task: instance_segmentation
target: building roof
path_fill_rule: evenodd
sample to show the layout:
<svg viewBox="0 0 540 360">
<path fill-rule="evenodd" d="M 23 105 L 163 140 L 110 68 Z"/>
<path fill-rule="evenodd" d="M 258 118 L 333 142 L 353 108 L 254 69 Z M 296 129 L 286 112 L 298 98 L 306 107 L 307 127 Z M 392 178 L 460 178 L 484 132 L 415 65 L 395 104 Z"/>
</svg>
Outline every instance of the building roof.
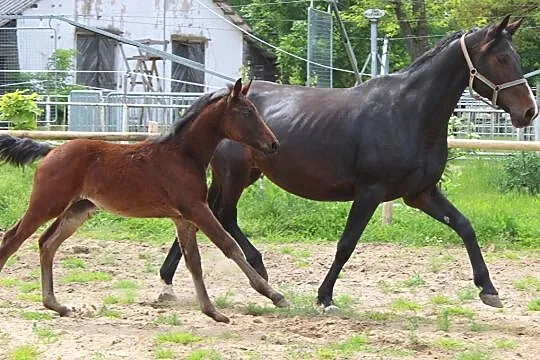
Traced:
<svg viewBox="0 0 540 360">
<path fill-rule="evenodd" d="M 25 10 L 31 7 L 40 0 L 0 0 L 0 15 L 20 15 Z M 226 18 L 246 32 L 252 33 L 252 29 L 236 10 L 234 10 L 226 0 L 212 0 L 222 11 Z M 274 57 L 274 55 L 250 37 L 246 35 L 245 39 L 251 42 L 264 53 L 269 57 Z M 10 21 L 6 19 L 0 19 L 0 26 L 3 26 Z"/>
<path fill-rule="evenodd" d="M 29 8 L 40 0 L 0 0 L 0 15 L 19 15 L 25 10 Z M 0 19 L 0 26 L 3 26 L 11 20 L 5 19 Z"/>
</svg>

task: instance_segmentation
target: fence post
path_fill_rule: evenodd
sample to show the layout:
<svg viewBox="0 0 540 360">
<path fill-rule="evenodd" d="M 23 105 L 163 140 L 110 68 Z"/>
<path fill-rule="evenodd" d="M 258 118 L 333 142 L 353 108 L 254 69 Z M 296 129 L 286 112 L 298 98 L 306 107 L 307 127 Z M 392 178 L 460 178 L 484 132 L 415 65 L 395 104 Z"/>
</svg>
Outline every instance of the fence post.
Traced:
<svg viewBox="0 0 540 360">
<path fill-rule="evenodd" d="M 535 121 L 534 128 L 535 126 L 535 141 L 540 141 L 540 116 L 538 116 Z M 536 101 L 538 106 L 540 107 L 540 81 L 537 81 L 536 86 Z M 537 152 L 537 155 L 540 156 L 540 152 Z"/>
<path fill-rule="evenodd" d="M 157 133 L 159 133 L 158 122 L 156 121 L 149 121 L 148 124 L 148 131 L 149 135 L 153 135 Z"/>
</svg>

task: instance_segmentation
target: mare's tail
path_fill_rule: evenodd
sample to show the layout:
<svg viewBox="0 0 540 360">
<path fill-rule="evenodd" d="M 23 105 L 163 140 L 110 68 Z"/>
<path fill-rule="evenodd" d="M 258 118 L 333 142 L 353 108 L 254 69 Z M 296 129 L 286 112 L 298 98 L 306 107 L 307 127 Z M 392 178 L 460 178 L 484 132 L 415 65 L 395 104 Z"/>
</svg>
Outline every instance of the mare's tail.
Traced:
<svg viewBox="0 0 540 360">
<path fill-rule="evenodd" d="M 0 162 L 4 162 L 18 166 L 22 166 L 30 163 L 38 159 L 46 156 L 54 147 L 46 143 L 37 142 L 28 138 L 18 138 L 7 135 L 0 135 Z"/>
</svg>

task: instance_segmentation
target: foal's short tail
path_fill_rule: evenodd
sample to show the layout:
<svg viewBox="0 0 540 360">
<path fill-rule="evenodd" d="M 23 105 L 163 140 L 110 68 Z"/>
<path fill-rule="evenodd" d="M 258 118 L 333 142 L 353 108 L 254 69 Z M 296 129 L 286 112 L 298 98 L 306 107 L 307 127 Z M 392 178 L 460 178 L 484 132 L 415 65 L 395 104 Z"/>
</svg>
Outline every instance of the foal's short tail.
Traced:
<svg viewBox="0 0 540 360">
<path fill-rule="evenodd" d="M 46 143 L 37 142 L 28 138 L 18 138 L 7 135 L 0 135 L 0 162 L 5 162 L 13 165 L 22 166 L 30 163 L 38 159 L 46 156 L 54 147 Z"/>
</svg>

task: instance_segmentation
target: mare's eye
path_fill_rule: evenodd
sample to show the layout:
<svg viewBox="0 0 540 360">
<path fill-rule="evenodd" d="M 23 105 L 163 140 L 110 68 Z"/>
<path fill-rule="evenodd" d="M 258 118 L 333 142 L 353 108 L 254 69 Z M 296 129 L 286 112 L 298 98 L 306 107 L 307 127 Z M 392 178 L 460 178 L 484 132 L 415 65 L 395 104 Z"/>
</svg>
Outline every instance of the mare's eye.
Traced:
<svg viewBox="0 0 540 360">
<path fill-rule="evenodd" d="M 508 56 L 506 55 L 498 55 L 497 57 L 497 61 L 501 64 L 507 64 L 508 62 Z"/>
</svg>

